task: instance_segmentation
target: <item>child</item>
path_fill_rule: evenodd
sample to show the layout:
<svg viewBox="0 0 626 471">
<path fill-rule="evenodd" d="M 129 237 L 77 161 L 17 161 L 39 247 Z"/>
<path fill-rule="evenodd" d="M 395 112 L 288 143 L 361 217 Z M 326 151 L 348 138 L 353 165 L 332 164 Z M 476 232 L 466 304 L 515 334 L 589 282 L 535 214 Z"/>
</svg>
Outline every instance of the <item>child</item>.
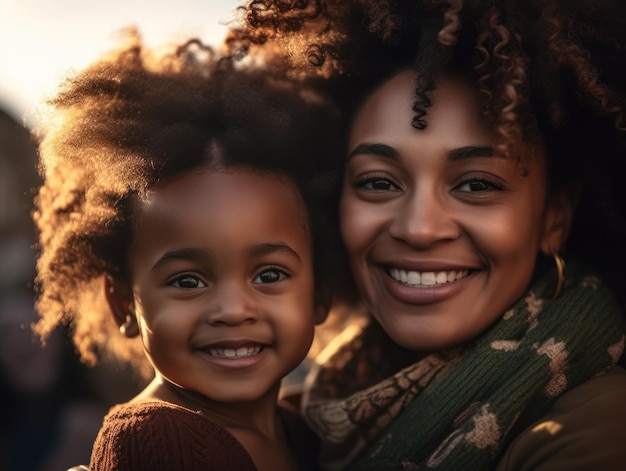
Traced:
<svg viewBox="0 0 626 471">
<path fill-rule="evenodd" d="M 319 199 L 320 181 L 338 160 L 334 109 L 319 97 L 275 80 L 254 68 L 236 68 L 229 58 L 220 58 L 196 41 L 190 41 L 173 54 L 157 57 L 146 52 L 136 34 L 130 34 L 130 43 L 70 78 L 51 101 L 50 125 L 43 128 L 40 150 L 44 183 L 38 195 L 35 219 L 40 231 L 41 254 L 38 263 L 39 313 L 38 332 L 45 336 L 60 322 L 72 326 L 76 345 L 85 360 L 93 363 L 98 355 L 112 354 L 155 374 L 150 384 L 130 402 L 114 407 L 106 417 L 92 450 L 91 471 L 151 469 L 282 470 L 309 469 L 315 465 L 315 442 L 288 407 L 277 402 L 281 380 L 304 359 L 313 339 L 314 325 L 325 318 L 328 304 L 318 280 L 329 246 L 312 205 Z"/>
</svg>

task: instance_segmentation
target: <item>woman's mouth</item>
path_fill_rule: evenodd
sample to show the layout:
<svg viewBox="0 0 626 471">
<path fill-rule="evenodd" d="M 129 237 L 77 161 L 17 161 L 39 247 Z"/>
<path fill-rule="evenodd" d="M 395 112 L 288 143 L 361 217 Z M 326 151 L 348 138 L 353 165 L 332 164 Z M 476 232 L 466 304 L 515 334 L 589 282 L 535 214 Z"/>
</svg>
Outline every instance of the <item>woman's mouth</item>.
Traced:
<svg viewBox="0 0 626 471">
<path fill-rule="evenodd" d="M 400 283 L 413 287 L 426 287 L 430 288 L 460 280 L 468 276 L 469 270 L 430 271 L 424 271 L 424 272 L 388 267 L 387 272 L 391 278 Z"/>
</svg>

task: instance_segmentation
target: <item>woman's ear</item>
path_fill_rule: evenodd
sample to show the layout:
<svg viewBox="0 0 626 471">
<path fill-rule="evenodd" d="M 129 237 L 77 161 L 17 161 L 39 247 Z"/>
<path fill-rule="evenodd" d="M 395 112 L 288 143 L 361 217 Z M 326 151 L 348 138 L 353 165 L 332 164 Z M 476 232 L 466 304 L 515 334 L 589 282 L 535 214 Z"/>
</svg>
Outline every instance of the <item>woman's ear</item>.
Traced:
<svg viewBox="0 0 626 471">
<path fill-rule="evenodd" d="M 559 252 L 568 236 L 571 228 L 579 196 L 578 188 L 568 187 L 553 192 L 549 197 L 544 219 L 544 231 L 540 247 L 542 252 L 547 255 L 551 255 Z"/>
<path fill-rule="evenodd" d="M 121 280 L 110 275 L 105 275 L 105 295 L 115 321 L 119 328 L 121 333 L 127 337 L 132 338 L 139 335 L 139 328 L 134 310 L 134 305 L 132 291 L 128 283 Z"/>
</svg>

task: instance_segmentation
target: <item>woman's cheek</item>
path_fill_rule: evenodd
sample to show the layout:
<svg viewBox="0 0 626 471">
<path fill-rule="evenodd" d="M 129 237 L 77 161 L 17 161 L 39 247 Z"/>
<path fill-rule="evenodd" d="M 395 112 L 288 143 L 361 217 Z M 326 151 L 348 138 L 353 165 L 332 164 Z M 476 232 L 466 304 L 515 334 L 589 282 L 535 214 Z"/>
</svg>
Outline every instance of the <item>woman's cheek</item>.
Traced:
<svg viewBox="0 0 626 471">
<path fill-rule="evenodd" d="M 367 216 L 362 204 L 358 204 L 353 198 L 347 198 L 342 201 L 340 216 L 340 225 L 342 238 L 348 252 L 351 255 L 364 245 L 370 230 L 368 226 L 372 223 L 371 218 Z"/>
</svg>

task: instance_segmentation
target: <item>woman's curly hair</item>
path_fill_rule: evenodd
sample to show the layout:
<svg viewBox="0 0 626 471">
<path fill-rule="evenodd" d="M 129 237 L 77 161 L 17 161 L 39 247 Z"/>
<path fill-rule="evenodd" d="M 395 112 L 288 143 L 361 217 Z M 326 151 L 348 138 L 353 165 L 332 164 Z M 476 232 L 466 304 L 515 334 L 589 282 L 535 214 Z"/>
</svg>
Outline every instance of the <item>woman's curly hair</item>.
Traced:
<svg viewBox="0 0 626 471">
<path fill-rule="evenodd" d="M 343 132 L 347 132 L 351 117 L 365 96 L 386 77 L 406 67 L 418 71 L 413 100 L 413 126 L 420 130 L 428 125 L 428 109 L 431 105 L 430 93 L 436 86 L 436 77 L 445 72 L 461 74 L 479 90 L 483 99 L 482 111 L 499 140 L 499 150 L 505 155 L 516 156 L 516 146 L 522 142 L 542 145 L 547 151 L 551 185 L 556 186 L 577 182 L 582 188 L 574 226 L 564 253 L 580 254 L 592 261 L 618 293 L 626 297 L 626 280 L 620 270 L 626 263 L 626 199 L 621 189 L 626 171 L 626 4 L 617 0 L 250 0 L 239 11 L 239 26 L 231 31 L 224 43 L 233 56 L 261 57 L 274 71 L 329 91 L 346 114 Z"/>
<path fill-rule="evenodd" d="M 248 167 L 286 175 L 296 183 L 308 208 L 314 244 L 316 279 L 320 282 L 325 259 L 332 259 L 332 242 L 315 204 L 321 203 L 326 179 L 340 160 L 336 108 L 319 94 L 269 76 L 264 70 L 242 66 L 193 40 L 168 53 L 146 50 L 137 32 L 130 30 L 124 44 L 63 83 L 56 95 L 49 99 L 40 130 L 40 169 L 44 182 L 37 195 L 34 216 L 39 235 L 36 287 L 38 291 L 37 308 L 41 317 L 35 328 L 44 338 L 60 324 L 69 325 L 79 354 L 87 363 L 94 363 L 100 355 L 111 355 L 139 367 L 146 374 L 151 374 L 139 339 L 130 340 L 121 335 L 109 310 L 104 291 L 104 276 L 125 277 L 134 201 L 143 197 L 151 187 L 199 167 Z"/>
</svg>

